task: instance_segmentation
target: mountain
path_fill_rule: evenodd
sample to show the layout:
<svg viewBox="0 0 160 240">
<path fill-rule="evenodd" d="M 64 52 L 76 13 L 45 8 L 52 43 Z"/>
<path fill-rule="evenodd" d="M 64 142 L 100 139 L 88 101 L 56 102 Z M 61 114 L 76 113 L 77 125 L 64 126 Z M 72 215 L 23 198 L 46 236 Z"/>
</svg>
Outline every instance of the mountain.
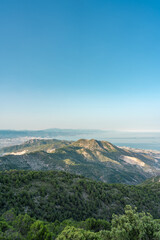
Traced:
<svg viewBox="0 0 160 240">
<path fill-rule="evenodd" d="M 56 139 L 76 141 L 81 138 L 88 139 L 92 139 L 92 138 L 100 140 L 106 140 L 111 142 L 119 146 L 125 146 L 142 149 L 146 149 L 159 150 L 160 152 L 160 132 L 127 132 L 117 131 L 86 129 L 62 129 L 52 128 L 54 129 L 38 130 L 22 130 L 0 130 L 0 149 L 4 147 L 15 145 L 23 143 L 28 140 L 35 138 L 44 139 L 48 138 L 52 139 L 56 138 Z"/>
<path fill-rule="evenodd" d="M 11 153 L 0 158 L 0 170 L 20 169 L 29 170 L 60 170 L 81 175 L 100 181 L 111 183 L 116 183 L 137 184 L 150 177 L 160 174 L 160 161 L 158 158 L 148 155 L 143 152 L 141 153 L 127 149 L 122 149 L 106 141 L 102 141 L 81 139 L 75 142 L 52 140 L 33 140 L 21 145 L 2 149 L 1 152 L 9 152 Z"/>
<path fill-rule="evenodd" d="M 59 220 L 60 221 L 71 218 L 75 220 L 84 220 L 89 217 L 100 218 L 110 220 L 113 213 L 122 214 L 126 205 L 136 206 L 138 211 L 150 212 L 154 218 L 160 218 L 160 192 L 148 183 L 142 184 L 135 186 L 130 186 L 122 184 L 108 184 L 101 182 L 97 182 L 90 179 L 64 172 L 58 171 L 23 171 L 12 170 L 0 172 L 0 190 L 1 194 L 0 203 L 1 206 L 0 211 L 0 215 L 12 208 L 18 213 L 27 213 L 32 217 L 44 220 L 51 221 Z M 158 184 L 160 190 L 160 181 Z"/>
<path fill-rule="evenodd" d="M 52 128 L 54 129 L 38 130 L 0 130 L 0 149 L 6 147 L 10 146 L 15 145 L 21 144 L 28 140 L 36 138 L 43 139 L 52 139 L 56 138 L 64 140 L 77 140 L 80 138 L 89 138 L 102 137 L 102 138 L 107 135 L 107 136 L 111 134 L 111 136 L 113 131 L 110 131 L 94 130 L 84 129 L 62 129 Z"/>
</svg>

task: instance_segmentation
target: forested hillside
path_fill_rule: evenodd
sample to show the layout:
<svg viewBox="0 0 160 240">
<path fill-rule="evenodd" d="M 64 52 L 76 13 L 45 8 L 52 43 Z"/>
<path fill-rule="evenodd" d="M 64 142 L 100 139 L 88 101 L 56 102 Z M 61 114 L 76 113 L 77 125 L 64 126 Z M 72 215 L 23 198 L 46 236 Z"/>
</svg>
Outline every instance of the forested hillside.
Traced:
<svg viewBox="0 0 160 240">
<path fill-rule="evenodd" d="M 27 214 L 22 214 L 16 215 L 14 210 L 6 211 L 0 218 L 0 239 L 7 240 L 55 240 L 53 239 L 60 240 L 160 240 L 160 220 L 154 220 L 152 216 L 143 212 L 140 213 L 136 212 L 136 209 L 132 209 L 128 204 L 125 208 L 125 213 L 122 215 L 113 215 L 111 223 L 103 219 L 99 219 L 89 218 L 84 221 L 75 221 L 72 219 L 65 220 L 61 222 L 57 221 L 53 222 L 49 222 L 36 219 L 31 217 Z"/>
<path fill-rule="evenodd" d="M 104 240 L 122 240 L 153 239 L 157 240 L 160 239 L 160 227 L 159 220 L 153 220 L 152 216 L 144 213 L 136 213 L 133 207 L 137 207 L 137 212 L 150 212 L 154 218 L 160 218 L 160 178 L 156 178 L 155 187 L 153 179 L 147 182 L 137 186 L 131 186 L 120 184 L 108 184 L 91 180 L 80 176 L 58 171 L 22 171 L 12 170 L 0 172 L 0 190 L 1 194 L 0 199 L 0 239 L 8 240 L 21 239 L 37 239 L 47 240 L 52 239 L 63 240 L 68 239 L 87 240 L 91 239 Z M 127 206 L 125 211 L 125 205 L 131 205 L 132 207 Z M 117 217 L 112 215 L 117 213 Z M 120 214 L 126 214 L 121 216 Z"/>
<path fill-rule="evenodd" d="M 0 213 L 2 214 L 9 209 L 14 208 L 17 214 L 22 213 L 28 213 L 31 217 L 35 217 L 43 220 L 52 221 L 59 220 L 61 221 L 65 219 L 72 218 L 75 220 L 84 220 L 89 217 L 111 219 L 113 213 L 120 214 L 124 212 L 124 207 L 129 204 L 134 207 L 137 207 L 138 211 L 146 211 L 151 213 L 154 218 L 160 218 L 160 182 L 155 187 L 148 185 L 131 186 L 120 184 L 106 184 L 101 182 L 97 182 L 80 176 L 58 171 L 17 171 L 13 170 L 9 171 L 0 172 L 0 190 L 1 194 L 0 203 Z"/>
</svg>

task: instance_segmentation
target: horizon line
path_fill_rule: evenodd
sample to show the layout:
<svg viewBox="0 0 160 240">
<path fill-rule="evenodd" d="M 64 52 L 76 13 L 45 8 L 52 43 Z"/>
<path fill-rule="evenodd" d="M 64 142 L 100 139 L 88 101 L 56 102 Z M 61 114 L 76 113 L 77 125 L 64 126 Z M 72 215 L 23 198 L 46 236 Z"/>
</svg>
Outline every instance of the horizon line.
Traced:
<svg viewBox="0 0 160 240">
<path fill-rule="evenodd" d="M 83 130 L 87 131 L 85 130 L 92 131 L 100 131 L 115 132 L 126 132 L 130 133 L 128 132 L 135 133 L 159 133 L 160 131 L 160 130 L 135 130 L 131 129 L 123 130 L 115 129 L 117 130 L 105 129 L 97 129 L 91 128 L 93 129 L 85 128 L 43 128 L 45 129 L 41 128 L 43 129 L 0 129 L 0 131 L 40 131 L 55 130 L 72 130 L 85 131 Z"/>
</svg>

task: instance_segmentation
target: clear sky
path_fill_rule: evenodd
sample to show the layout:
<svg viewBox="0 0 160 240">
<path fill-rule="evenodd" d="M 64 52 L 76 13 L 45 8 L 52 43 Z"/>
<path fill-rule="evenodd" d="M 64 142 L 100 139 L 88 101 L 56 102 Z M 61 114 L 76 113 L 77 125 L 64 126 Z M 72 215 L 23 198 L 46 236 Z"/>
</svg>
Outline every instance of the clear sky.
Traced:
<svg viewBox="0 0 160 240">
<path fill-rule="evenodd" d="M 119 130 L 160 131 L 160 1 L 149 0 L 44 0 L 0 0 L 0 129 L 34 129 L 57 128 L 82 128 Z"/>
</svg>

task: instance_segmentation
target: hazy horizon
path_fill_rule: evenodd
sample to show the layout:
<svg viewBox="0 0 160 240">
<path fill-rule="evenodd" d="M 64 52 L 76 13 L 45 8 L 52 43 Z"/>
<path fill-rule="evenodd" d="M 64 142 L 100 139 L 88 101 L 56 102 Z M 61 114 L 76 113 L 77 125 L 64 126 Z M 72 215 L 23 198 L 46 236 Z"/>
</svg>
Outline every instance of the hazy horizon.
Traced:
<svg viewBox="0 0 160 240">
<path fill-rule="evenodd" d="M 85 128 L 60 128 L 52 127 L 52 128 L 32 129 L 26 129 L 24 128 L 20 129 L 16 128 L 18 129 L 13 129 L 1 128 L 0 131 L 39 131 L 56 130 L 74 130 L 81 131 L 85 130 L 92 131 L 100 131 L 113 132 L 117 132 L 134 133 L 160 133 L 160 130 L 138 130 L 140 131 L 136 130 L 122 130 L 106 129 L 101 129 Z"/>
<path fill-rule="evenodd" d="M 156 150 L 160 151 L 160 132 L 156 131 L 157 132 L 145 132 L 125 131 L 127 132 L 122 131 L 118 131 L 91 129 L 65 129 L 51 128 L 53 129 L 35 130 L 0 130 L 0 148 L 13 145 L 19 144 L 34 138 L 41 139 L 54 139 L 65 140 L 76 141 L 80 139 L 95 139 L 101 141 L 108 141 L 118 146 L 122 146 L 135 148 L 142 149 Z"/>
</svg>

